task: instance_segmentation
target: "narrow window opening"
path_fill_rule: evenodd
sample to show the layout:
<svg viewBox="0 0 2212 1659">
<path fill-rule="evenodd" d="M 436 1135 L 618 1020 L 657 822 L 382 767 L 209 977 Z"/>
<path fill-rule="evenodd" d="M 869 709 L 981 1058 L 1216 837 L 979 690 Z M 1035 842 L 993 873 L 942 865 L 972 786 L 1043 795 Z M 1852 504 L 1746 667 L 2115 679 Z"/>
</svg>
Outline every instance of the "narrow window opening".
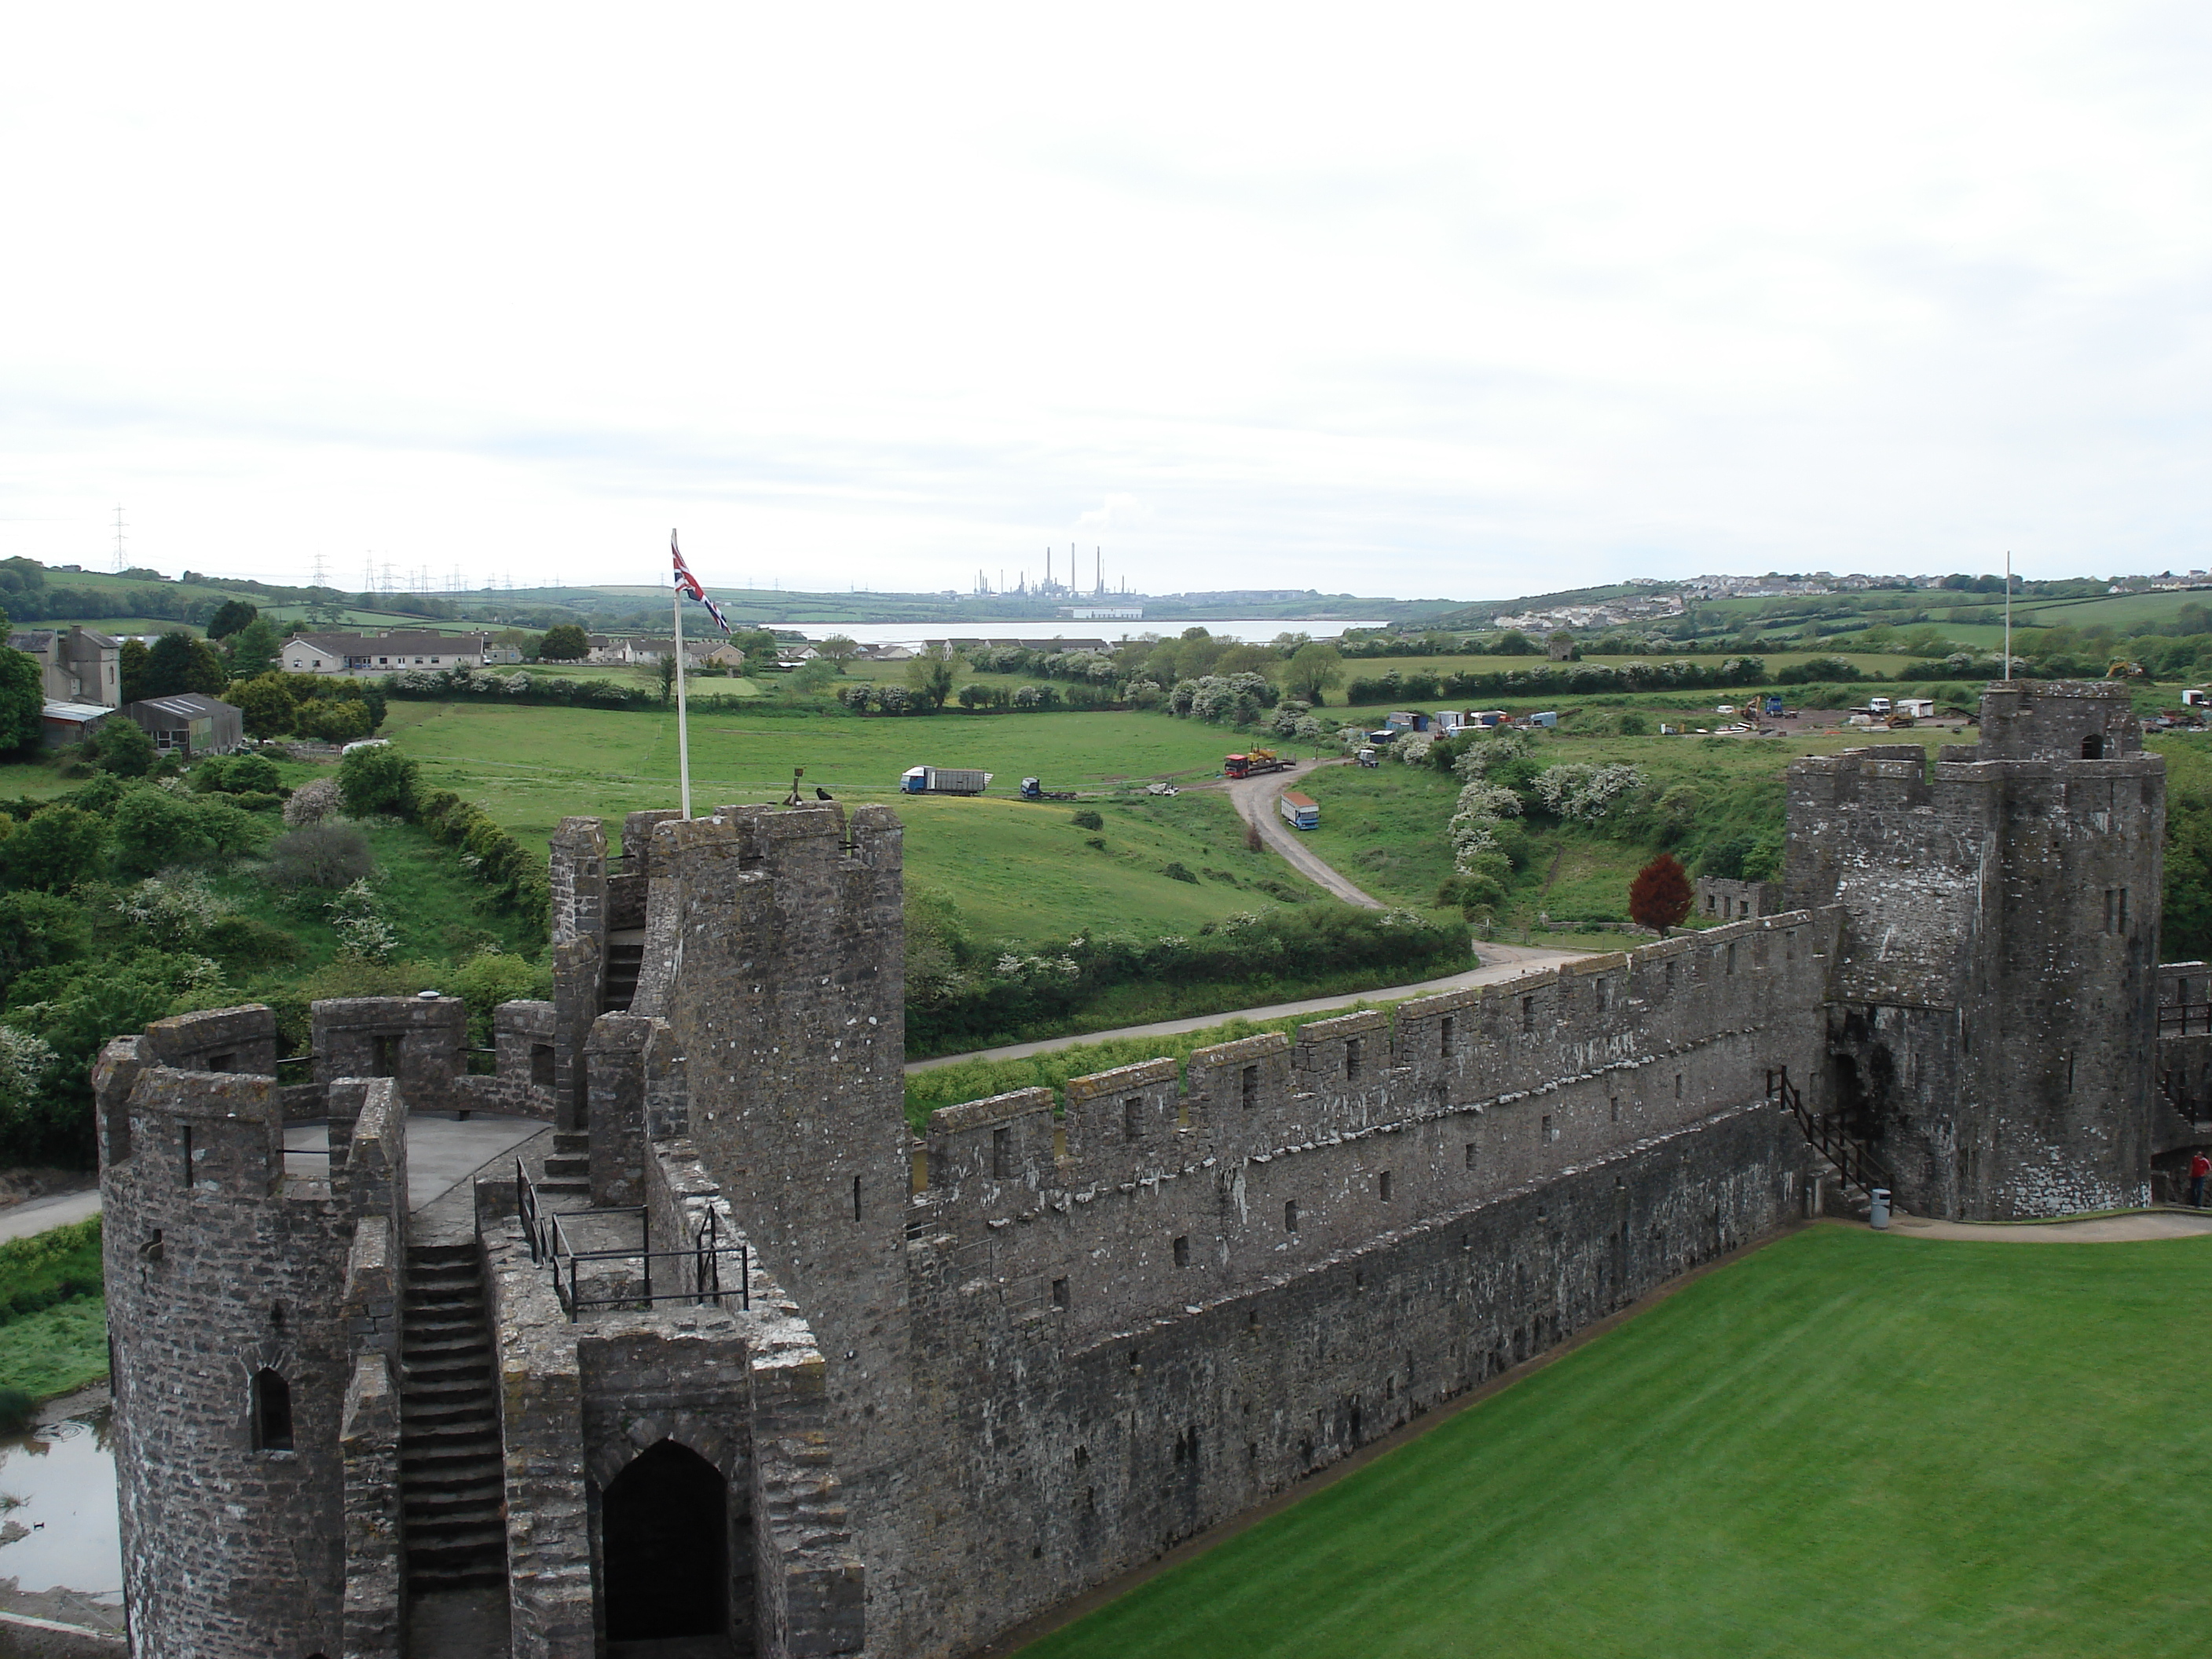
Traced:
<svg viewBox="0 0 2212 1659">
<path fill-rule="evenodd" d="M 1611 1123 L 1618 1124 L 1620 1120 L 1620 1103 L 1618 1097 L 1609 1097 L 1609 1115 Z"/>
<path fill-rule="evenodd" d="M 254 1374 L 251 1389 L 254 1449 L 268 1451 L 289 1451 L 295 1449 L 291 1394 L 287 1381 L 276 1371 L 264 1367 Z"/>
<path fill-rule="evenodd" d="M 1124 1127 L 1125 1139 L 1133 1141 L 1142 1138 L 1144 1132 L 1142 1101 L 1140 1097 L 1130 1097 L 1124 1100 Z"/>
<path fill-rule="evenodd" d="M 1671 959 L 1663 963 L 1663 985 L 1667 990 L 1670 991 L 1674 988 L 1676 974 L 1676 963 Z"/>
<path fill-rule="evenodd" d="M 374 1035 L 371 1040 L 371 1065 L 370 1074 L 372 1078 L 396 1078 L 399 1076 L 402 1036 L 395 1035 Z"/>
<path fill-rule="evenodd" d="M 1544 1143 L 1550 1144 L 1556 1139 L 1553 1115 L 1546 1115 L 1541 1117 L 1541 1137 Z"/>
<path fill-rule="evenodd" d="M 2081 757 L 2086 760 L 2097 760 L 2103 758 L 2104 741 L 2101 734 L 2093 733 L 2083 738 L 2081 747 Z"/>
<path fill-rule="evenodd" d="M 234 1069 L 236 1056 L 232 1052 L 209 1056 L 205 1068 L 211 1073 L 229 1073 Z"/>
<path fill-rule="evenodd" d="M 185 1123 L 180 1129 L 180 1149 L 184 1186 L 189 1189 L 194 1183 L 194 1154 L 192 1127 Z"/>
<path fill-rule="evenodd" d="M 1064 1310 L 1070 1306 L 1069 1280 L 1063 1277 L 1053 1279 L 1051 1285 L 1051 1302 L 1055 1308 Z"/>
<path fill-rule="evenodd" d="M 2067 1090 L 2069 1094 L 2075 1091 L 2075 1058 L 2070 1052 L 2067 1060 Z"/>
<path fill-rule="evenodd" d="M 531 1083 L 534 1087 L 550 1089 L 555 1085 L 555 1051 L 550 1044 L 532 1044 L 529 1055 Z"/>
<path fill-rule="evenodd" d="M 1299 1209 L 1296 1200 L 1285 1200 L 1284 1210 L 1284 1224 L 1285 1231 L 1295 1232 L 1299 1230 Z"/>
<path fill-rule="evenodd" d="M 1388 1202 L 1391 1200 L 1393 1196 L 1393 1176 L 1390 1171 L 1381 1172 L 1378 1178 L 1378 1188 L 1379 1196 L 1382 1201 Z"/>
<path fill-rule="evenodd" d="M 929 1169 L 929 1155 L 926 1150 L 915 1150 L 910 1158 L 910 1193 L 915 1195 L 927 1191 L 930 1183 Z"/>
<path fill-rule="evenodd" d="M 1602 1012 L 1609 1008 L 1611 987 L 1609 979 L 1601 977 L 1595 984 L 1597 1008 Z"/>
<path fill-rule="evenodd" d="M 2124 933 L 2127 931 L 2129 924 L 2128 913 L 2129 889 L 2124 887 L 2118 890 L 2118 930 Z"/>
<path fill-rule="evenodd" d="M 1454 1017 L 1446 1016 L 1439 1022 L 1440 1046 L 1440 1057 L 1448 1060 L 1455 1056 L 1455 1023 Z"/>
<path fill-rule="evenodd" d="M 851 1197 L 853 1219 L 857 1222 L 863 1219 L 862 1179 L 856 1175 L 852 1181 Z"/>
<path fill-rule="evenodd" d="M 1470 1141 L 1464 1145 L 1465 1167 L 1469 1170 L 1474 1170 L 1478 1165 L 1477 1143 Z"/>
<path fill-rule="evenodd" d="M 1259 1091 L 1259 1067 L 1255 1065 L 1249 1065 L 1242 1067 L 1240 1085 L 1243 1107 L 1249 1109 L 1255 1105 Z"/>
<path fill-rule="evenodd" d="M 1524 1033 L 1533 1031 L 1534 1024 L 1534 998 L 1524 996 L 1521 1000 L 1521 1028 Z"/>
<path fill-rule="evenodd" d="M 1346 1039 L 1345 1059 L 1346 1063 L 1345 1074 L 1348 1081 L 1359 1076 L 1362 1060 L 1363 1040 L 1357 1037 Z"/>
<path fill-rule="evenodd" d="M 1188 1236 L 1177 1236 L 1173 1241 L 1173 1257 L 1176 1267 L 1179 1268 L 1187 1268 L 1190 1264 L 1191 1256 L 1190 1242 Z"/>
<path fill-rule="evenodd" d="M 1732 975 L 1736 971 L 1737 945 L 1732 942 L 1726 947 L 1724 970 L 1726 974 Z"/>
<path fill-rule="evenodd" d="M 1010 1128 L 1001 1127 L 993 1131 L 993 1171 L 995 1178 L 1008 1179 L 1013 1175 L 1012 1137 Z"/>
<path fill-rule="evenodd" d="M 1679 1100 L 1684 1097 L 1683 1074 L 1678 1073 L 1674 1075 L 1674 1097 Z"/>
</svg>

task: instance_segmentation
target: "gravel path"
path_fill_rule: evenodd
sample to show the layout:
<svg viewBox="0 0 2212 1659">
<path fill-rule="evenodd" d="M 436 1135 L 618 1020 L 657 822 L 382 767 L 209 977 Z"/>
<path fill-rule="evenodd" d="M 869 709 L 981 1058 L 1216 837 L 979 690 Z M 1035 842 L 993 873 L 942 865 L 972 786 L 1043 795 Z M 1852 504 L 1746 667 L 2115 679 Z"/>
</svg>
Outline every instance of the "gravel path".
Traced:
<svg viewBox="0 0 2212 1659">
<path fill-rule="evenodd" d="M 1387 908 L 1382 902 L 1364 892 L 1308 849 L 1279 817 L 1278 799 L 1286 787 L 1321 766 L 1350 763 L 1340 761 L 1303 761 L 1290 769 L 1227 782 L 1225 787 L 1237 812 L 1249 824 L 1255 825 L 1264 841 L 1297 871 L 1337 897 L 1365 908 Z"/>
<path fill-rule="evenodd" d="M 1946 1221 L 1893 1214 L 1890 1231 L 1905 1237 L 2024 1243 L 2134 1242 L 2194 1237 L 2212 1233 L 2212 1210 L 2160 1209 L 2052 1222 L 1992 1224 Z"/>
</svg>

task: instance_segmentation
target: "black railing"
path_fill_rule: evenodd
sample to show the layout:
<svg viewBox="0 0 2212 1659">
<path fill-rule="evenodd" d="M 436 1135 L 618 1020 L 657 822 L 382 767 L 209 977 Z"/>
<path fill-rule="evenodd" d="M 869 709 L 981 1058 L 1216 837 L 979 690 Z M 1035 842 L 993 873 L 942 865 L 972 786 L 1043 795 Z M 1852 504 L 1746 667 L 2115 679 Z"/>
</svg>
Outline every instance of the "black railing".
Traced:
<svg viewBox="0 0 2212 1659">
<path fill-rule="evenodd" d="M 746 1242 L 722 1243 L 717 1213 L 709 1210 L 688 1248 L 658 1251 L 651 1248 L 649 1211 L 641 1205 L 558 1212 L 544 1207 L 520 1158 L 515 1164 L 518 1207 L 533 1264 L 550 1268 L 556 1296 L 569 1322 L 574 1322 L 582 1310 L 601 1308 L 635 1309 L 672 1301 L 723 1306 L 732 1297 L 742 1310 L 750 1310 L 750 1251 Z M 640 1243 L 637 1249 L 578 1249 L 563 1223 L 634 1215 L 638 1218 Z M 640 1264 L 638 1287 L 612 1287 L 605 1294 L 594 1294 L 584 1266 L 601 1262 Z M 654 1291 L 654 1261 L 690 1262 L 689 1287 Z M 731 1288 L 724 1285 L 726 1258 L 732 1263 Z"/>
<path fill-rule="evenodd" d="M 2158 1035 L 2162 1037 L 2212 1034 L 2212 1002 L 2163 1005 L 2159 1010 Z"/>
<path fill-rule="evenodd" d="M 1894 1189 L 1895 1182 L 1891 1172 L 1857 1140 L 1845 1132 L 1838 1118 L 1813 1113 L 1804 1103 L 1801 1091 L 1790 1081 L 1786 1067 L 1767 1070 L 1767 1097 L 1771 1101 L 1787 1107 L 1796 1118 L 1808 1141 L 1848 1180 L 1870 1194 L 1875 1188 Z"/>
</svg>

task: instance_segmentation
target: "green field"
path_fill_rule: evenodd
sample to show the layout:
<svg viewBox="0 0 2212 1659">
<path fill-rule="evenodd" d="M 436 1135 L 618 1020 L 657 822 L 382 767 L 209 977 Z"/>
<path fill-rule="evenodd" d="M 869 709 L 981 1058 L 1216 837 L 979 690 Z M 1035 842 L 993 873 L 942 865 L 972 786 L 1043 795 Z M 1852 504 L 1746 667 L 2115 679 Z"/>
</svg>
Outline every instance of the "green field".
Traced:
<svg viewBox="0 0 2212 1659">
<path fill-rule="evenodd" d="M 2212 1238 L 2129 1244 L 1960 1243 L 1825 1226 L 1794 1234 L 1712 1275 L 1428 1433 L 1024 1650 L 1032 1659 L 1392 1659 L 1627 1656 L 1942 1655 L 1950 1658 L 2203 1653 L 2212 1615 L 2202 1545 L 2212 1525 L 2212 1419 L 2202 1410 L 2212 1334 L 2197 1313 L 2212 1283 Z"/>
<path fill-rule="evenodd" d="M 945 893 L 981 936 L 1047 939 L 1097 926 L 1176 929 L 1314 891 L 1268 854 L 1249 852 L 1225 796 L 1212 792 L 1084 802 L 1105 816 L 1097 832 L 1073 824 L 1073 805 L 1014 799 L 1022 775 L 1108 797 L 1160 777 L 1187 781 L 1212 775 L 1237 737 L 1218 728 L 1145 714 L 947 714 L 931 719 L 860 719 L 828 714 L 748 722 L 741 716 L 695 716 L 690 732 L 695 811 L 728 802 L 780 799 L 795 766 L 805 766 L 806 793 L 820 784 L 842 800 L 895 804 L 906 828 L 908 880 Z M 542 845 L 564 815 L 620 815 L 676 804 L 676 726 L 672 714 L 394 702 L 384 732 L 422 764 L 428 786 L 455 789 L 534 848 Z M 899 796 L 894 786 L 902 770 L 920 763 L 993 769 L 991 794 L 979 799 Z M 1164 872 L 1176 862 L 1200 878 L 1188 883 Z"/>
</svg>

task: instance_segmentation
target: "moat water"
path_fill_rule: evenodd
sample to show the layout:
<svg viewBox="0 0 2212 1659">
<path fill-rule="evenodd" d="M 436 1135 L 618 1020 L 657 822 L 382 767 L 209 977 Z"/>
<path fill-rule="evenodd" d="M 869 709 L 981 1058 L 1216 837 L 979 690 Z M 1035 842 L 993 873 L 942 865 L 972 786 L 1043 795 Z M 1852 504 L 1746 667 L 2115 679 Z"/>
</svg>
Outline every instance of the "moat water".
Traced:
<svg viewBox="0 0 2212 1659">
<path fill-rule="evenodd" d="M 116 1482 L 109 1411 L 104 1407 L 82 1417 L 41 1425 L 28 1434 L 0 1437 L 0 1492 L 11 1504 L 0 1516 L 0 1577 L 13 1579 L 21 1593 L 67 1589 L 89 1598 L 119 1598 L 122 1584 Z"/>
</svg>

